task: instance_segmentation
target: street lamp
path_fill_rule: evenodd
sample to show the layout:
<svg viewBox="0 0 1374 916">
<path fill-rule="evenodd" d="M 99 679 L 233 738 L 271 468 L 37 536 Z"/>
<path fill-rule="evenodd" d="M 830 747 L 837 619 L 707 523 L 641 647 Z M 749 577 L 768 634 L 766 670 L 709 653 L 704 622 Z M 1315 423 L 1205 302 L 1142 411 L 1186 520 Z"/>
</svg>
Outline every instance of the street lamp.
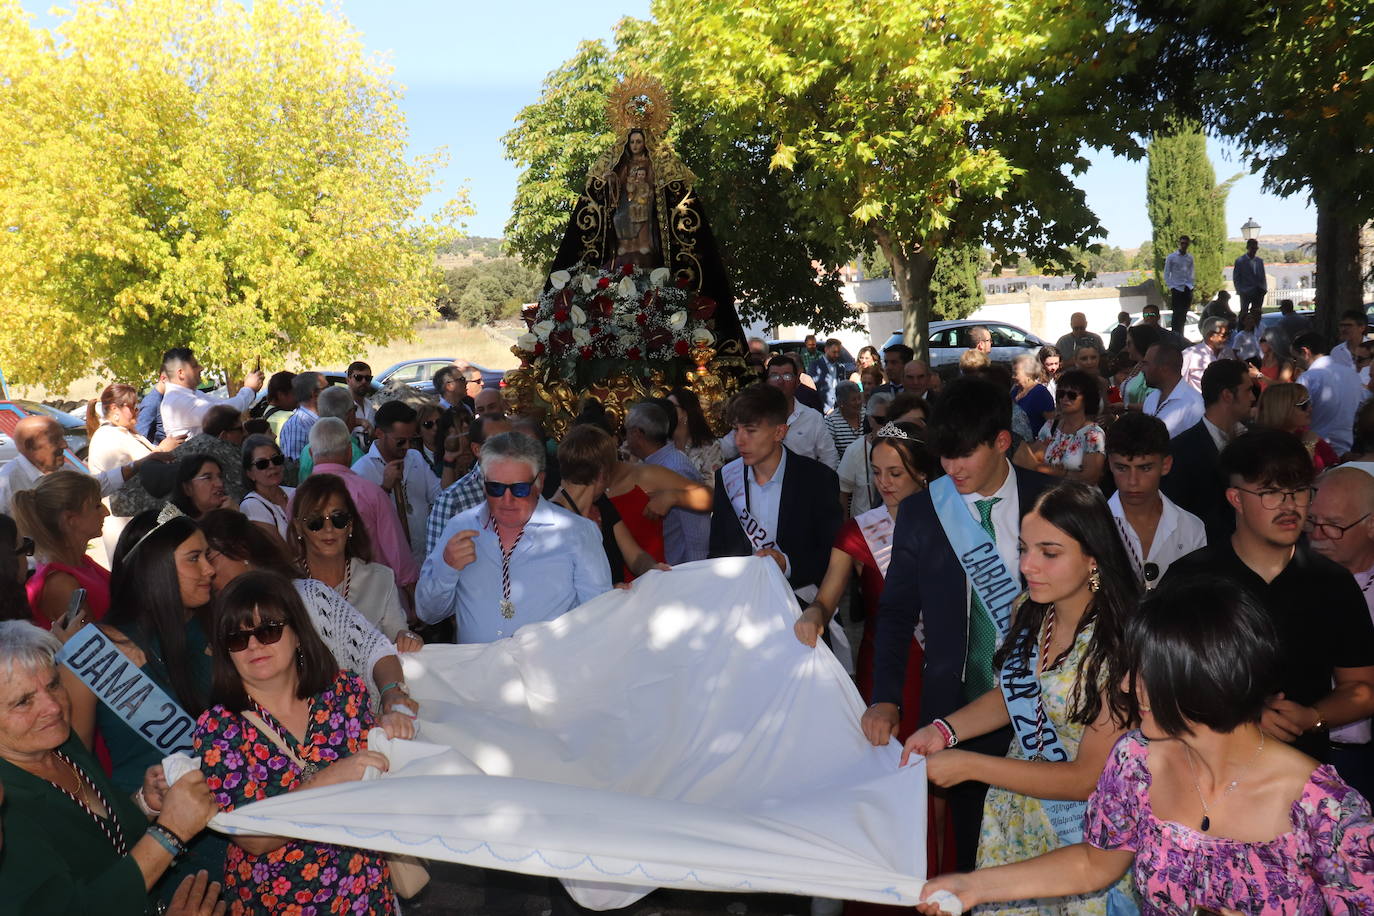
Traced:
<svg viewBox="0 0 1374 916">
<path fill-rule="evenodd" d="M 1245 240 L 1248 241 L 1257 238 L 1260 226 L 1251 216 L 1241 227 L 1241 232 Z"/>
</svg>

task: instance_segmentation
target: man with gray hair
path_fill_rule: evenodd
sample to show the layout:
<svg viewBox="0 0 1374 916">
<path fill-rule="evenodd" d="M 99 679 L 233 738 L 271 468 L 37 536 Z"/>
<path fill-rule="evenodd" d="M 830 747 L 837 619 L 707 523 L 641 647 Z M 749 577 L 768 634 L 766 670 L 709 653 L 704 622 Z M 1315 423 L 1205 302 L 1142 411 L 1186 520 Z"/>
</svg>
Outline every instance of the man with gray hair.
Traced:
<svg viewBox="0 0 1374 916">
<path fill-rule="evenodd" d="M 418 580 L 419 570 L 391 498 L 380 486 L 354 472 L 348 463 L 352 454 L 352 443 L 347 425 L 340 418 L 321 418 L 312 426 L 309 436 L 309 447 L 315 459 L 312 475 L 333 474 L 342 479 L 359 513 L 358 521 L 365 528 L 373 547 L 373 560 L 392 568 L 398 587 L 406 590 Z"/>
<path fill-rule="evenodd" d="M 1234 350 L 1226 344 L 1230 335 L 1231 323 L 1227 318 L 1219 315 L 1209 315 L 1200 321 L 1200 330 L 1203 336 L 1202 341 L 1183 350 L 1182 377 L 1184 381 L 1200 393 L 1203 373 L 1209 365 L 1219 359 L 1239 359 Z"/>
<path fill-rule="evenodd" d="M 672 434 L 676 419 L 676 408 L 668 401 L 672 414 L 658 401 L 644 401 L 631 406 L 625 421 L 626 445 L 632 455 L 645 463 L 664 467 L 698 484 L 703 482 L 694 464 L 673 442 Z M 710 526 L 710 512 L 694 512 L 679 506 L 669 510 L 663 519 L 664 559 L 670 566 L 708 558 Z"/>
<path fill-rule="evenodd" d="M 350 466 L 366 454 L 365 442 L 361 441 L 362 433 L 356 418 L 356 405 L 348 389 L 340 386 L 330 386 L 319 392 L 317 404 L 315 410 L 320 419 L 331 417 L 342 420 L 349 429 L 352 442 L 352 454 Z M 307 443 L 300 453 L 298 479 L 302 480 L 309 476 L 313 468 L 314 460 L 311 448 Z"/>
<path fill-rule="evenodd" d="M 286 458 L 298 461 L 308 441 L 309 433 L 318 419 L 318 400 L 320 393 L 328 386 L 323 374 L 316 372 L 303 372 L 296 375 L 292 382 L 292 391 L 298 402 L 298 407 L 282 426 L 279 438 L 279 444 Z"/>
<path fill-rule="evenodd" d="M 551 620 L 612 588 L 611 577 L 598 526 L 541 498 L 546 454 L 543 445 L 520 433 L 506 432 L 487 439 L 479 455 L 486 501 L 453 517 L 425 562 L 416 595 L 416 611 L 421 620 L 433 624 L 456 614 L 458 643 L 487 643 L 511 636 L 523 625 Z"/>
</svg>

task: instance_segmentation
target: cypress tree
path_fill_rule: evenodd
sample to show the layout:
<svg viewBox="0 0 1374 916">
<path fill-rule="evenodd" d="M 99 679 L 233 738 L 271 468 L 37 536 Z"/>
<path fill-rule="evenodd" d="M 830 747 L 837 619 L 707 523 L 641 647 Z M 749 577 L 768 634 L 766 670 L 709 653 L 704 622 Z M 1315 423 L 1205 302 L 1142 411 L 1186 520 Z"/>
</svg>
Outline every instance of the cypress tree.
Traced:
<svg viewBox="0 0 1374 916">
<path fill-rule="evenodd" d="M 985 294 L 978 277 L 981 249 L 978 245 L 969 244 L 942 248 L 936 253 L 934 273 L 931 280 L 931 320 L 954 320 L 968 316 L 985 302 Z"/>
<path fill-rule="evenodd" d="M 1223 252 L 1226 240 L 1225 201 L 1236 176 L 1219 185 L 1206 151 L 1206 140 L 1197 122 L 1179 119 L 1165 132 L 1153 135 L 1148 147 L 1147 207 L 1153 230 L 1153 263 L 1156 281 L 1163 291 L 1163 272 L 1165 257 L 1176 249 L 1180 235 L 1188 235 L 1191 240 L 1189 252 L 1194 258 L 1196 284 L 1194 302 L 1196 307 L 1212 298 L 1223 285 Z"/>
</svg>

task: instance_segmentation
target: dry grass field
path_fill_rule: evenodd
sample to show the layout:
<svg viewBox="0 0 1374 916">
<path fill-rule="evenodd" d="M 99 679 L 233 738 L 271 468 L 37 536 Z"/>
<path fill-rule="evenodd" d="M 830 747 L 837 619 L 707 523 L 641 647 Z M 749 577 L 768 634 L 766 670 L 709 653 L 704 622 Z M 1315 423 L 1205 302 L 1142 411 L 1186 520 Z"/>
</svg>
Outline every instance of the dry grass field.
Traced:
<svg viewBox="0 0 1374 916">
<path fill-rule="evenodd" d="M 443 321 L 416 325 L 414 339 L 397 341 L 368 348 L 360 357 L 369 362 L 376 373 L 395 363 L 414 358 L 443 357 L 460 358 L 491 369 L 510 369 L 519 364 L 509 351 L 519 331 L 515 324 L 489 328 L 464 326 L 456 323 Z M 110 379 L 90 376 L 78 381 L 65 390 L 54 391 L 41 386 L 10 386 L 11 396 L 42 401 L 52 400 L 79 401 L 96 397 Z M 298 370 L 307 368 L 342 369 L 345 365 L 309 366 L 297 363 L 281 367 L 267 367 L 269 374 L 279 368 Z"/>
</svg>

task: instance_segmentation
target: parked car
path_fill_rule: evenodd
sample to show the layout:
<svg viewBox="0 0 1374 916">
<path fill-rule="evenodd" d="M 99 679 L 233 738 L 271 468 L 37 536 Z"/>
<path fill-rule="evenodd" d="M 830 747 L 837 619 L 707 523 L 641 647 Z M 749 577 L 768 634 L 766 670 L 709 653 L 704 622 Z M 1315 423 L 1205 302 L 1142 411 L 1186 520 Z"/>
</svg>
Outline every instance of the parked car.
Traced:
<svg viewBox="0 0 1374 916">
<path fill-rule="evenodd" d="M 1190 312 L 1186 319 L 1185 328 L 1182 334 L 1186 341 L 1193 343 L 1201 342 L 1202 338 L 1199 326 L 1200 318 L 1197 313 Z M 1170 313 L 1164 312 L 1161 317 L 1160 327 L 1170 329 L 1172 321 Z M 1115 321 L 1111 326 L 1100 330 L 1099 333 L 1104 341 L 1109 341 L 1112 330 L 1116 327 Z M 1130 325 L 1135 326 L 1142 323 L 1140 311 L 1131 314 Z"/>
<path fill-rule="evenodd" d="M 1284 317 L 1279 311 L 1265 312 L 1261 317 L 1256 333 L 1261 336 L 1271 327 L 1279 323 Z M 1315 310 L 1294 311 L 1295 316 L 1306 320 L 1310 328 L 1315 318 Z"/>
<path fill-rule="evenodd" d="M 421 359 L 409 360 L 392 365 L 374 377 L 374 385 L 384 387 L 391 382 L 401 383 L 421 392 L 433 392 L 433 376 L 439 369 L 449 365 L 466 365 L 477 369 L 481 372 L 484 388 L 500 388 L 503 383 L 505 371 L 487 368 L 448 357 L 433 357 Z"/>
<path fill-rule="evenodd" d="M 1046 342 L 1017 326 L 1001 322 L 969 319 L 948 321 L 937 321 L 929 323 L 929 340 L 930 366 L 946 377 L 956 372 L 961 355 L 971 347 L 970 328 L 985 327 L 991 334 L 993 347 L 989 357 L 992 362 L 1007 365 L 1017 356 L 1027 352 L 1037 352 Z M 904 342 L 904 331 L 898 330 L 883 343 L 880 351 Z"/>
<path fill-rule="evenodd" d="M 83 472 L 87 471 L 84 461 L 87 453 L 89 441 L 84 422 L 65 412 L 37 402 L 19 399 L 15 400 L 0 400 L 0 467 L 17 457 L 18 449 L 13 437 L 13 431 L 18 422 L 27 416 L 44 415 L 57 420 L 63 427 L 67 448 L 65 454 L 68 465 Z"/>
</svg>

